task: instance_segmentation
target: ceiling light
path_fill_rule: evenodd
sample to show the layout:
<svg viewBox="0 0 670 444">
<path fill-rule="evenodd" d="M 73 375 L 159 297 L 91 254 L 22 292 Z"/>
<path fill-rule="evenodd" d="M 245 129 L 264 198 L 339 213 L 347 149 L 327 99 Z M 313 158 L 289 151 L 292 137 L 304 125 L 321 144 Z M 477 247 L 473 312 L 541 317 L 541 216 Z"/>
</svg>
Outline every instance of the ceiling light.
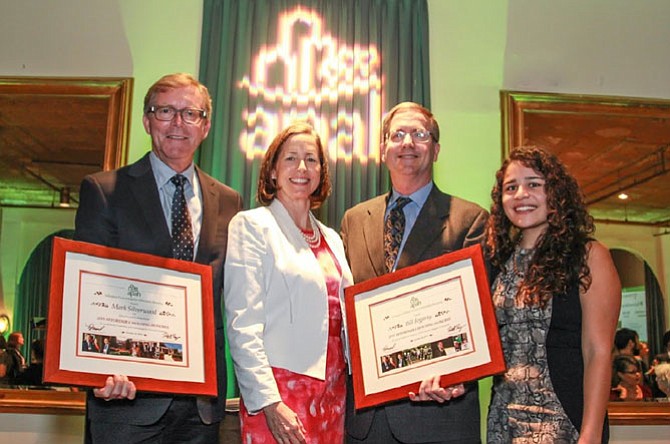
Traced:
<svg viewBox="0 0 670 444">
<path fill-rule="evenodd" d="M 624 200 L 628 199 L 629 196 L 625 193 L 621 192 L 618 196 L 619 199 Z"/>
</svg>

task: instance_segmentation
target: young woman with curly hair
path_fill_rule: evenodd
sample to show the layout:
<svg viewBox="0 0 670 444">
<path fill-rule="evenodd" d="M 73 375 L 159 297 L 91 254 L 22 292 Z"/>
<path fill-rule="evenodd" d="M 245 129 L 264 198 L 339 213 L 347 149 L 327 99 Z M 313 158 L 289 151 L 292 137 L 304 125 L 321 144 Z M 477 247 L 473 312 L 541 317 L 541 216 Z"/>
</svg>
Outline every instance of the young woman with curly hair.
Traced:
<svg viewBox="0 0 670 444">
<path fill-rule="evenodd" d="M 495 273 L 492 287 L 493 299 L 508 371 L 494 378 L 493 394 L 488 417 L 488 443 L 574 443 L 608 442 L 606 407 L 610 393 L 611 349 L 620 307 L 620 283 L 608 249 L 592 237 L 594 228 L 576 181 L 555 156 L 537 146 L 514 148 L 497 173 L 492 195 L 493 202 L 487 227 L 486 254 Z"/>
</svg>

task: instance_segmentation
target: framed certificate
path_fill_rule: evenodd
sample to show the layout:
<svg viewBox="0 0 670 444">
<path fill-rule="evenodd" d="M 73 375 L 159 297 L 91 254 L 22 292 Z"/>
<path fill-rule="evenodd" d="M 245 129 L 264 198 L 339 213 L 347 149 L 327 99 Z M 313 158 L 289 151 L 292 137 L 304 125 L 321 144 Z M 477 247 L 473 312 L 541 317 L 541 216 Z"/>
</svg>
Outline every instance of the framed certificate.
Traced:
<svg viewBox="0 0 670 444">
<path fill-rule="evenodd" d="M 368 407 L 408 397 L 408 391 L 417 392 L 421 381 L 435 374 L 441 375 L 441 386 L 447 386 L 473 380 L 504 371 L 505 365 L 482 254 L 481 247 L 477 245 L 438 257 L 355 285 L 345 289 L 347 322 L 350 344 L 355 403 L 357 409 Z"/>
<path fill-rule="evenodd" d="M 211 266 L 116 249 L 87 243 L 54 238 L 44 369 L 44 382 L 97 387 L 102 387 L 110 374 L 126 374 L 141 391 L 217 396 Z"/>
</svg>

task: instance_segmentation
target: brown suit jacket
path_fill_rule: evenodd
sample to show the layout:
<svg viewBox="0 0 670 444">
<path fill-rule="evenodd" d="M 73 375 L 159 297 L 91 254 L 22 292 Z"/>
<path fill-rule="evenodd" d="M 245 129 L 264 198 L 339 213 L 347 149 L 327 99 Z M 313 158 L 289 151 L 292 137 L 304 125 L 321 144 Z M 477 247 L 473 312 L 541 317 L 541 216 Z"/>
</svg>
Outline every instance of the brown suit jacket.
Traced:
<svg viewBox="0 0 670 444">
<path fill-rule="evenodd" d="M 353 407 L 353 392 L 350 386 L 348 391 L 346 425 L 347 433 L 357 439 L 364 439 L 368 434 L 373 417 L 378 409 L 384 408 L 393 435 L 401 441 L 410 443 L 427 442 L 443 442 L 476 443 L 480 441 L 480 417 L 477 386 L 474 382 L 464 396 L 443 404 L 431 403 L 414 403 L 403 401 L 377 408 L 355 411 Z M 443 193 L 434 185 L 411 231 L 398 260 L 397 269 L 404 267 L 482 242 L 488 213 L 476 204 Z M 341 232 L 348 260 L 356 283 L 385 274 L 383 240 L 384 217 L 389 193 L 357 205 L 346 212 L 342 221 Z"/>
<path fill-rule="evenodd" d="M 79 207 L 76 215 L 74 239 L 107 246 L 172 258 L 171 238 L 161 205 L 148 154 L 137 162 L 117 170 L 98 173 L 85 177 L 81 185 Z M 212 269 L 216 349 L 218 398 L 198 398 L 198 410 L 202 421 L 207 424 L 220 421 L 225 413 L 226 373 L 222 305 L 223 266 L 227 244 L 227 232 L 229 220 L 242 208 L 241 197 L 237 192 L 215 180 L 196 167 L 201 187 L 203 212 L 201 232 L 195 262 L 210 265 Z M 136 424 L 142 425 L 155 423 L 165 412 L 173 399 L 171 395 L 148 394 L 140 393 L 134 401 L 103 401 L 89 395 L 87 405 L 89 418 L 93 421 Z"/>
</svg>

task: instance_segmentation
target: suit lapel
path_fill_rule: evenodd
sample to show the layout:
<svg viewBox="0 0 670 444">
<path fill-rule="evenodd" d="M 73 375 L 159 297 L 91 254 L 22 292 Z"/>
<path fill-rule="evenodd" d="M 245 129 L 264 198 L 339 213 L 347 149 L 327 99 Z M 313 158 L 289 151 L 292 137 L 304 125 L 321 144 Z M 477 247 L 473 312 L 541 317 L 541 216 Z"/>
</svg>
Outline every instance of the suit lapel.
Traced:
<svg viewBox="0 0 670 444">
<path fill-rule="evenodd" d="M 217 234 L 217 229 L 219 209 L 219 201 L 216 194 L 215 183 L 210 177 L 206 175 L 196 166 L 196 171 L 201 187 L 203 212 L 198 249 L 196 254 L 195 261 L 199 263 L 208 263 L 209 259 L 211 246 L 215 244 L 215 237 Z"/>
<path fill-rule="evenodd" d="M 384 261 L 384 246 L 383 242 L 384 218 L 388 195 L 383 195 L 374 200 L 368 209 L 367 217 L 364 222 L 363 229 L 366 249 L 374 269 L 377 276 L 380 276 L 386 273 Z"/>
<path fill-rule="evenodd" d="M 418 216 L 416 221 L 401 253 L 396 269 L 399 269 L 420 262 L 424 252 L 433 242 L 437 238 L 441 235 L 444 230 L 449 213 L 451 200 L 449 196 L 439 191 L 435 185 L 434 185 Z"/>
<path fill-rule="evenodd" d="M 157 251 L 169 252 L 168 257 L 171 255 L 171 239 L 168 226 L 163 215 L 163 210 L 161 205 L 155 178 L 152 171 L 149 157 L 149 153 L 129 168 L 129 175 L 134 178 L 130 185 L 131 192 L 138 203 L 143 217 L 151 233 L 147 239 L 154 239 L 158 245 Z"/>
</svg>

